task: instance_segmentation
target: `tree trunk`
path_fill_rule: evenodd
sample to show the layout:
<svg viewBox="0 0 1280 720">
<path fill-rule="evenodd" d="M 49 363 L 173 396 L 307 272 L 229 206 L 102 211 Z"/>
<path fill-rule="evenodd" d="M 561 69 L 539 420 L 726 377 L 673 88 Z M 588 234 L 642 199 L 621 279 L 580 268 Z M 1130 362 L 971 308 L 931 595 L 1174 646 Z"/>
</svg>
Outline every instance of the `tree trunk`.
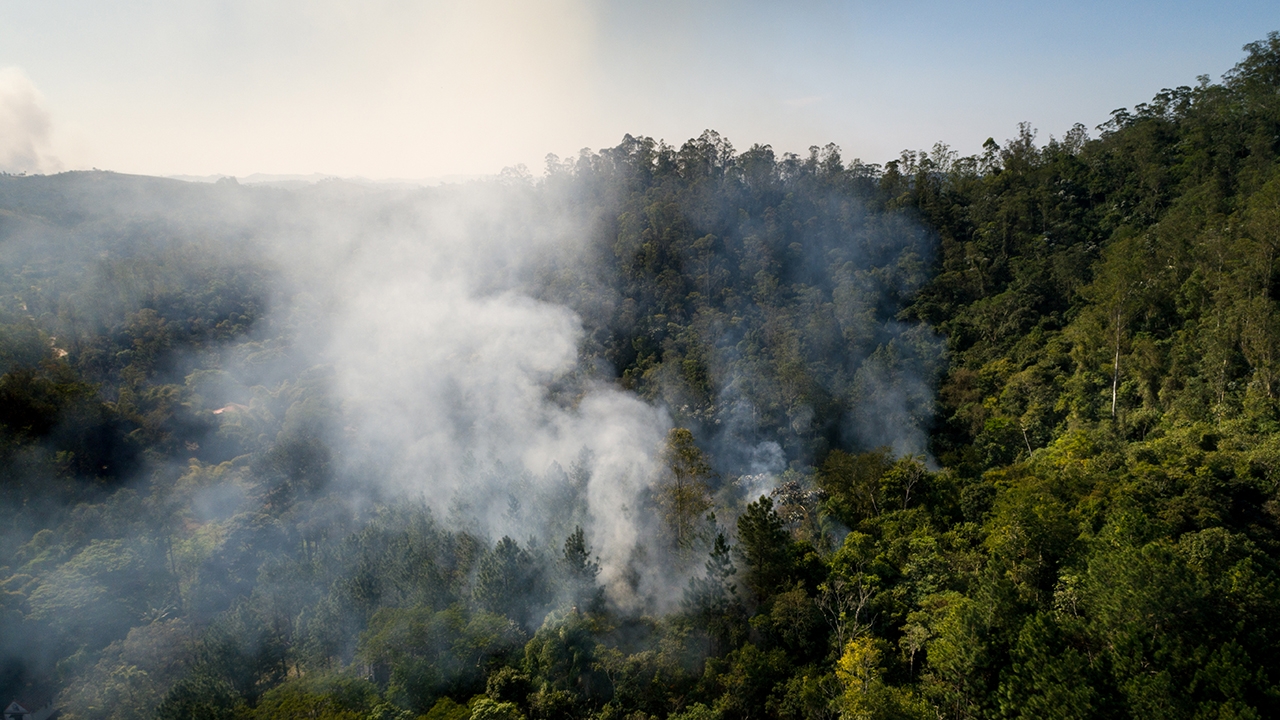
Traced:
<svg viewBox="0 0 1280 720">
<path fill-rule="evenodd" d="M 1115 318 L 1115 353 L 1113 371 L 1112 398 L 1111 399 L 1111 416 L 1114 421 L 1116 416 L 1118 392 L 1118 379 L 1120 364 L 1120 314 L 1118 312 Z"/>
</svg>

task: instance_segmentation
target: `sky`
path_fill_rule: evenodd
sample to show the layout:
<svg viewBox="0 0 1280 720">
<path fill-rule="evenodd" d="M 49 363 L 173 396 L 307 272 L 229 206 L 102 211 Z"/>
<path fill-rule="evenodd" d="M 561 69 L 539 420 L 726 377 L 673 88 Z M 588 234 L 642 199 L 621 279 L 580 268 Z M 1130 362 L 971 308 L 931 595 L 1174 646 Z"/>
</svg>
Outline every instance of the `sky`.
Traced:
<svg viewBox="0 0 1280 720">
<path fill-rule="evenodd" d="M 323 174 L 376 179 L 423 179 L 488 174 L 522 163 L 538 175 L 549 152 L 564 156 L 618 144 L 624 134 L 648 135 L 677 145 L 707 129 L 717 130 L 742 151 L 759 142 L 786 153 L 835 142 L 847 157 L 877 163 L 942 141 L 964 154 L 977 152 L 987 137 L 1012 138 L 1020 121 L 1031 122 L 1044 141 L 1079 122 L 1094 128 L 1114 110 L 1148 100 L 1162 88 L 1194 84 L 1200 74 L 1216 80 L 1243 57 L 1242 46 L 1280 28 L 1280 2 L 1244 1 L 975 2 L 883 1 L 472 0 L 468 2 L 292 0 L 0 0 L 0 171 L 46 172 L 94 168 L 153 175 Z"/>
</svg>

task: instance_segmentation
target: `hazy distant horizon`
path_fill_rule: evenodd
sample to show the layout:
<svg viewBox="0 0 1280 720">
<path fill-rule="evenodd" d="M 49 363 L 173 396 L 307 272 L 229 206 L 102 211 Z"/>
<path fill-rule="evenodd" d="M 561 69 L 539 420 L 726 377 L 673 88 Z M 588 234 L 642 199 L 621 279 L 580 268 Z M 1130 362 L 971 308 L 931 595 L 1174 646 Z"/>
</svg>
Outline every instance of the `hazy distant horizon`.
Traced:
<svg viewBox="0 0 1280 720">
<path fill-rule="evenodd" d="M 507 0 L 485 0 L 469 4 L 376 2 L 358 6 L 294 2 L 143 3 L 111 8 L 77 0 L 0 5 L 0 170 L 38 172 L 93 168 L 159 176 L 325 175 L 383 179 L 491 175 L 521 163 L 539 175 L 549 152 L 565 157 L 616 145 L 625 134 L 648 135 L 676 146 L 710 128 L 743 150 L 758 142 L 801 155 L 812 145 L 838 144 L 846 157 L 878 164 L 943 141 L 963 154 L 977 153 L 987 136 L 1002 142 L 1027 120 L 1048 140 L 1079 122 L 1092 127 L 1107 120 L 1112 110 L 1146 101 L 1155 89 L 1193 84 L 1202 73 L 1215 80 L 1243 57 L 1241 46 L 1280 28 L 1280 6 L 1261 2 L 1089 3 L 1031 9 L 1013 2 L 937 3 L 806 2 L 780 7 L 758 2 L 649 3 L 638 7 L 608 0 L 551 0 L 533 5 Z"/>
</svg>

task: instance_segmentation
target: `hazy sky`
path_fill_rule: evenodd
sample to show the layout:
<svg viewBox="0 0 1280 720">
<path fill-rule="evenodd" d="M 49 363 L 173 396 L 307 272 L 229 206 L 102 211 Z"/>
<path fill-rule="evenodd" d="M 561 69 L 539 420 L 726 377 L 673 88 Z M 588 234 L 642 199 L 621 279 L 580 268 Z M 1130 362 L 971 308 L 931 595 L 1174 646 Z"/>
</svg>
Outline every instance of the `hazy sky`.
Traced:
<svg viewBox="0 0 1280 720">
<path fill-rule="evenodd" d="M 616 145 L 624 133 L 651 135 L 677 144 L 709 127 L 722 132 L 741 150 L 758 141 L 787 152 L 835 141 L 847 157 L 882 163 L 906 148 L 925 148 L 940 140 L 970 154 L 989 136 L 1004 140 L 1026 119 L 1047 139 L 1077 122 L 1097 126 L 1116 108 L 1143 102 L 1164 87 L 1194 84 L 1197 74 L 1218 78 L 1242 57 L 1241 46 L 1280 28 L 1280 2 L 1032 2 L 703 2 L 594 0 L 473 0 L 469 2 L 286 0 L 0 0 L 0 169 L 49 171 L 92 167 L 147 174 L 325 173 L 383 178 L 492 173 L 521 162 L 539 173 L 545 155 Z"/>
</svg>

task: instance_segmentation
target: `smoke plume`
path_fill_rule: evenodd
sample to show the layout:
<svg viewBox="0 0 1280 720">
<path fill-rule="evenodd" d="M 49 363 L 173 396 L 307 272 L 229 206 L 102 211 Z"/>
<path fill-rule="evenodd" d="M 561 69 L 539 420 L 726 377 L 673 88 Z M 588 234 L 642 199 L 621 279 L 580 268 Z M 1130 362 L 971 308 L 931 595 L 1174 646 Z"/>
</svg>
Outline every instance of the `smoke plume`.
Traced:
<svg viewBox="0 0 1280 720">
<path fill-rule="evenodd" d="M 18 67 L 0 68 L 0 172 L 15 173 L 40 173 L 56 171 L 60 163 L 51 155 L 50 136 L 52 123 L 41 94 L 27 76 Z"/>
</svg>

